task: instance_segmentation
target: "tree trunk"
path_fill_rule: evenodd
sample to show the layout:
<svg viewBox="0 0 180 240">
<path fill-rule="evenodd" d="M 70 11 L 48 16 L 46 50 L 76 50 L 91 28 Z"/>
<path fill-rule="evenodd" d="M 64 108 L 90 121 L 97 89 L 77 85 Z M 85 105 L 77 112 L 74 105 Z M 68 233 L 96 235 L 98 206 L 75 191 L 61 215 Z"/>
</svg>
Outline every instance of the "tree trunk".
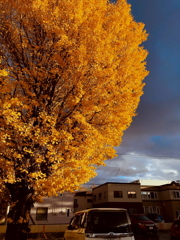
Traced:
<svg viewBox="0 0 180 240">
<path fill-rule="evenodd" d="M 7 220 L 7 226 L 5 240 L 27 240 L 28 233 L 30 232 L 29 223 L 29 217 L 31 208 L 33 203 L 32 196 L 33 194 L 32 189 L 29 189 L 28 186 L 22 186 L 22 184 L 16 183 L 14 184 L 8 184 L 7 186 L 10 192 L 11 196 L 11 204 Z"/>
</svg>

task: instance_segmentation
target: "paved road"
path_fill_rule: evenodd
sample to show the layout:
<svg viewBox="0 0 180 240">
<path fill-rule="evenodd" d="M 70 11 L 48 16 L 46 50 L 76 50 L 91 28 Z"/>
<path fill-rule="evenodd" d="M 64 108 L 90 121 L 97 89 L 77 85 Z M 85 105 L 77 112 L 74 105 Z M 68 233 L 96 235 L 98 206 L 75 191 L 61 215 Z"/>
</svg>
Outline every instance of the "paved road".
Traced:
<svg viewBox="0 0 180 240">
<path fill-rule="evenodd" d="M 158 235 L 157 237 L 150 236 L 152 235 L 137 236 L 136 235 L 135 240 L 170 240 L 170 233 L 167 231 L 160 231 L 159 230 Z"/>
<path fill-rule="evenodd" d="M 143 236 L 139 237 L 136 237 L 135 240 L 170 240 L 170 233 L 167 231 L 160 231 L 159 230 L 158 235 L 159 236 L 155 237 L 148 235 Z M 57 239 L 59 240 L 63 240 L 63 238 L 59 238 L 61 239 Z"/>
<path fill-rule="evenodd" d="M 159 240 L 170 240 L 170 233 L 166 231 L 163 231 L 159 232 Z"/>
<path fill-rule="evenodd" d="M 136 237 L 135 240 L 170 240 L 170 233 L 167 231 L 158 231 L 158 236 L 159 237 L 155 238 L 149 235 L 145 235 L 140 237 Z M 37 240 L 35 239 L 41 240 L 50 239 L 59 240 L 63 240 L 62 236 L 63 235 L 58 233 L 54 234 L 46 233 L 46 235 L 44 236 L 41 234 L 34 234 L 34 236 L 27 239 L 30 240 Z M 0 240 L 2 239 L 4 238 L 0 238 Z"/>
</svg>

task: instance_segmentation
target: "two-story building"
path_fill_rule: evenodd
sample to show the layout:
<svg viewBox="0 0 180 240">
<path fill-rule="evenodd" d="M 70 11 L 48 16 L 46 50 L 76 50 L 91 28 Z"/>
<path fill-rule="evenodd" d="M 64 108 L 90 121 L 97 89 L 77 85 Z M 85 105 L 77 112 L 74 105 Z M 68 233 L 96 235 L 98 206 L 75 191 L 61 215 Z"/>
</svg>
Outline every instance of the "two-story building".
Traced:
<svg viewBox="0 0 180 240">
<path fill-rule="evenodd" d="M 160 215 L 164 218 L 166 222 L 171 222 L 180 215 L 180 183 L 178 182 L 174 182 L 174 181 L 169 184 L 167 184 L 159 186 L 143 187 L 141 192 L 144 211 L 144 213 L 156 213 Z"/>
<path fill-rule="evenodd" d="M 129 213 L 140 213 L 143 211 L 143 207 L 142 203 L 141 194 L 140 184 L 138 183 L 123 183 L 107 182 L 97 187 L 93 188 L 93 207 L 110 207 L 125 208 L 127 209 Z"/>
</svg>

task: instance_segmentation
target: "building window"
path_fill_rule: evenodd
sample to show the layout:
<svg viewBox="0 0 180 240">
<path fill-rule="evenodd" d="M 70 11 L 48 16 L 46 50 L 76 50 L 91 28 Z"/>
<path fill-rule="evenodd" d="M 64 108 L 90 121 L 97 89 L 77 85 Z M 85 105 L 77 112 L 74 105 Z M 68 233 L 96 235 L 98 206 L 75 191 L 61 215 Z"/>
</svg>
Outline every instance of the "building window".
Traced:
<svg viewBox="0 0 180 240">
<path fill-rule="evenodd" d="M 107 196 L 106 195 L 106 190 L 104 193 L 104 198 L 105 200 Z"/>
<path fill-rule="evenodd" d="M 143 206 L 143 209 L 145 214 L 149 213 L 149 207 L 147 206 Z"/>
<path fill-rule="evenodd" d="M 157 199 L 157 193 L 155 192 L 150 192 L 150 199 Z"/>
<path fill-rule="evenodd" d="M 69 217 L 70 215 L 70 209 L 67 209 L 66 216 Z"/>
<path fill-rule="evenodd" d="M 123 198 L 123 192 L 121 191 L 114 191 L 114 198 Z"/>
<path fill-rule="evenodd" d="M 157 199 L 158 197 L 157 196 L 157 192 L 146 192 L 148 191 L 144 192 L 145 191 L 141 192 L 142 199 Z"/>
<path fill-rule="evenodd" d="M 141 192 L 141 195 L 142 199 L 147 199 L 147 192 Z"/>
<path fill-rule="evenodd" d="M 87 199 L 87 203 L 92 203 L 92 199 Z"/>
<path fill-rule="evenodd" d="M 102 198 L 102 193 L 99 193 L 99 200 L 103 199 Z"/>
<path fill-rule="evenodd" d="M 94 201 L 96 201 L 96 195 L 94 195 L 93 198 Z"/>
<path fill-rule="evenodd" d="M 78 199 L 74 199 L 74 208 L 77 208 L 78 206 Z"/>
<path fill-rule="evenodd" d="M 149 206 L 149 213 L 153 213 L 153 209 L 152 206 Z"/>
<path fill-rule="evenodd" d="M 143 207 L 145 215 L 146 214 L 151 213 L 160 214 L 160 210 L 159 206 L 146 206 L 144 207 Z"/>
<path fill-rule="evenodd" d="M 179 210 L 177 211 L 176 212 L 176 218 L 180 218 L 180 210 Z"/>
<path fill-rule="evenodd" d="M 48 208 L 43 207 L 39 207 L 38 209 L 37 207 L 36 214 L 36 220 L 47 220 L 48 210 Z"/>
<path fill-rule="evenodd" d="M 160 214 L 160 211 L 159 206 L 153 206 L 152 209 L 153 209 L 153 213 Z"/>
<path fill-rule="evenodd" d="M 129 208 L 129 213 L 132 214 L 137 214 L 138 213 L 137 208 Z"/>
<path fill-rule="evenodd" d="M 173 193 L 173 198 L 180 198 L 180 191 L 172 191 Z"/>
<path fill-rule="evenodd" d="M 136 198 L 136 192 L 134 191 L 128 191 L 128 198 Z"/>
</svg>

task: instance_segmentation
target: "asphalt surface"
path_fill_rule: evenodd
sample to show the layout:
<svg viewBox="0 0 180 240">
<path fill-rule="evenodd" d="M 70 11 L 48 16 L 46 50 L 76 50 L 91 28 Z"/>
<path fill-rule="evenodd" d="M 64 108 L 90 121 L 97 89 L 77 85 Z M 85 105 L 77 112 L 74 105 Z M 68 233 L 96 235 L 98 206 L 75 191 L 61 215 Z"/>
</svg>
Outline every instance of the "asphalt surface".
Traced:
<svg viewBox="0 0 180 240">
<path fill-rule="evenodd" d="M 48 240 L 46 239 L 51 240 L 63 240 L 62 235 L 63 237 L 63 233 L 48 233 L 42 234 L 43 233 L 39 234 L 30 234 L 29 238 L 27 239 L 30 240 Z M 158 233 L 157 237 L 154 237 L 150 235 L 137 236 L 136 235 L 135 240 L 170 240 L 170 235 L 169 231 L 158 231 Z M 0 234 L 0 240 L 4 240 L 4 234 Z"/>
<path fill-rule="evenodd" d="M 141 236 L 137 236 L 136 235 L 135 240 L 170 240 L 170 235 L 169 231 L 158 231 L 157 237 L 153 237 L 152 235 L 148 235 L 148 234 Z M 61 239 L 57 239 L 59 240 L 63 240 L 63 238 L 59 238 Z"/>
<path fill-rule="evenodd" d="M 156 237 L 155 237 L 151 235 L 146 234 L 144 235 L 139 236 L 135 236 L 135 240 L 170 240 L 170 235 L 169 231 L 158 231 L 158 233 Z"/>
</svg>

